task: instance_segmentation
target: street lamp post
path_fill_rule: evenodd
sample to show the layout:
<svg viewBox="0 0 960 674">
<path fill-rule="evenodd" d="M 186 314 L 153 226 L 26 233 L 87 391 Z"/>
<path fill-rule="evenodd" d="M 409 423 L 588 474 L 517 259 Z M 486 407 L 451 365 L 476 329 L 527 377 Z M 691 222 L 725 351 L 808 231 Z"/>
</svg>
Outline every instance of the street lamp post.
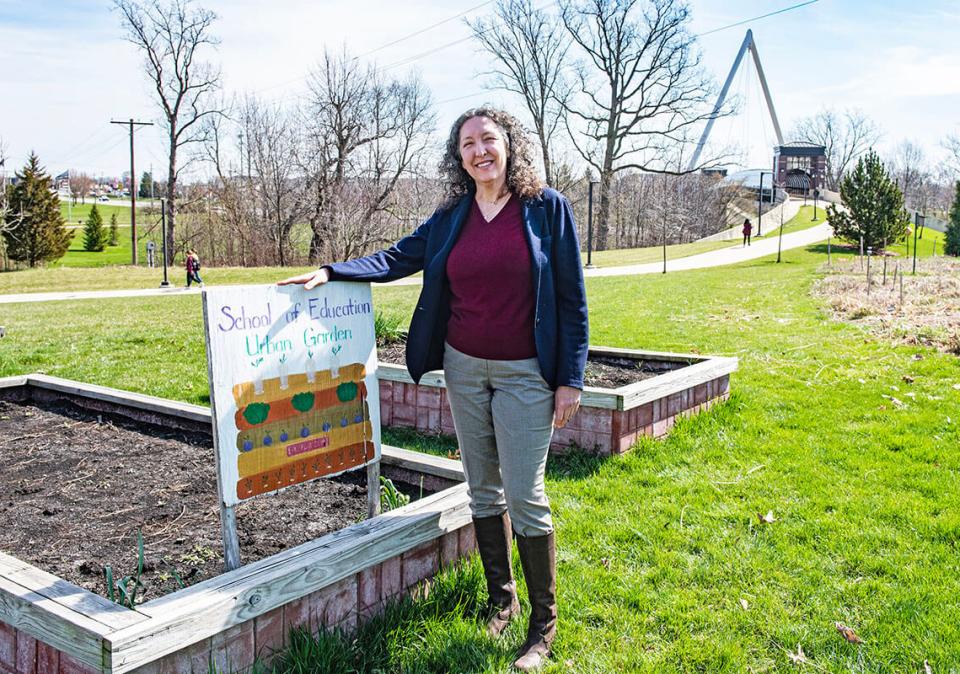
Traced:
<svg viewBox="0 0 960 674">
<path fill-rule="evenodd" d="M 168 272 L 167 244 L 166 221 L 166 198 L 160 198 L 161 208 L 161 219 L 162 241 L 163 275 L 163 280 L 160 285 L 162 287 L 169 287 Z"/>
<path fill-rule="evenodd" d="M 593 230 L 592 226 L 593 214 L 593 195 L 594 187 L 597 183 L 590 179 L 588 191 L 588 224 L 587 261 L 585 268 L 590 269 L 594 268 L 592 261 L 592 242 Z"/>
<path fill-rule="evenodd" d="M 760 180 L 758 198 L 758 215 L 757 232 L 756 236 L 758 237 L 762 236 L 762 212 L 763 190 L 763 178 L 765 174 L 771 175 L 771 185 L 772 185 L 774 174 L 769 171 L 760 171 Z"/>
</svg>

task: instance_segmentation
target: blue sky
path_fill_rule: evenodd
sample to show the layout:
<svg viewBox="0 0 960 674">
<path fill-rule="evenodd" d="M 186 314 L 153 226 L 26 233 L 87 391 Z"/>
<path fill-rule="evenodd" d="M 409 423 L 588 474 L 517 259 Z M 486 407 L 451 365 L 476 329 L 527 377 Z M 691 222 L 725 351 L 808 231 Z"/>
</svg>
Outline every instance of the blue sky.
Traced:
<svg viewBox="0 0 960 674">
<path fill-rule="evenodd" d="M 796 120 L 826 107 L 859 107 L 883 129 L 880 151 L 889 151 L 903 139 L 920 143 L 933 160 L 940 154 L 939 143 L 947 133 L 960 133 L 960 4 L 954 0 L 894 1 L 820 0 L 813 5 L 702 37 L 703 64 L 722 83 L 748 27 L 754 33 L 785 134 Z M 21 165 L 32 148 L 53 173 L 69 168 L 116 176 L 129 165 L 125 128 L 108 124 L 112 118 L 161 121 L 135 48 L 123 40 L 120 20 L 110 3 L 97 0 L 48 1 L 0 0 L 0 134 L 9 157 L 7 170 Z M 410 0 L 406 2 L 327 0 L 208 0 L 202 4 L 219 14 L 215 29 L 222 43 L 209 57 L 221 65 L 227 92 L 258 92 L 261 96 L 291 101 L 304 89 L 304 76 L 326 46 L 358 54 L 378 50 L 368 57 L 387 67 L 469 35 L 459 18 L 388 48 L 376 49 L 408 34 L 476 7 L 483 0 Z M 440 130 L 465 108 L 488 101 L 519 110 L 518 103 L 502 93 L 485 90 L 483 73 L 490 57 L 469 40 L 388 71 L 399 76 L 415 67 L 433 92 Z M 716 124 L 714 139 L 744 145 L 745 164 L 768 164 L 773 135 L 760 101 L 760 91 L 750 69 L 737 79 L 734 89 L 744 103 L 740 116 Z M 699 33 L 795 4 L 800 0 L 691 0 L 694 32 Z M 141 130 L 137 136 L 137 172 L 153 167 L 159 175 L 165 160 L 160 126 Z M 472 18 L 490 10 L 489 3 L 468 13 Z"/>
</svg>

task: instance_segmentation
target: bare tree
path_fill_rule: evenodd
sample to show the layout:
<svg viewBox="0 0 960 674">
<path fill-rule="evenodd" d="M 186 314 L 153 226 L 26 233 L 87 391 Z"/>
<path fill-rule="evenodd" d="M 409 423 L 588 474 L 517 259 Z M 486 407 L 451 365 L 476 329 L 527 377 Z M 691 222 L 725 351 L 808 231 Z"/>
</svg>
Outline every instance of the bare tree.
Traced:
<svg viewBox="0 0 960 674">
<path fill-rule="evenodd" d="M 714 88 L 701 64 L 694 37 L 687 30 L 690 19 L 689 8 L 683 0 L 563 0 L 562 20 L 569 34 L 585 55 L 586 60 L 577 66 L 578 93 L 565 106 L 571 140 L 580 156 L 599 173 L 600 187 L 597 227 L 597 250 L 608 248 L 610 231 L 611 186 L 615 174 L 628 170 L 676 174 L 677 156 L 694 141 L 692 131 L 713 114 L 709 104 Z"/>
<path fill-rule="evenodd" d="M 208 256 L 211 262 L 216 259 L 226 263 L 247 266 L 264 257 L 257 248 L 255 239 L 260 233 L 255 226 L 254 203 L 249 174 L 243 175 L 244 154 L 240 155 L 235 172 L 227 166 L 225 140 L 229 119 L 227 115 L 218 115 L 205 118 L 204 146 L 208 160 L 214 167 L 216 179 L 211 187 L 212 198 L 217 203 L 215 225 L 224 235 L 218 238 L 223 244 L 214 254 Z M 238 133 L 242 142 L 242 124 Z M 235 130 L 231 122 L 229 128 Z"/>
<path fill-rule="evenodd" d="M 425 157 L 434 122 L 429 93 L 417 78 L 400 81 L 387 81 L 373 68 L 365 67 L 344 53 L 336 56 L 327 52 L 320 66 L 312 72 L 309 80 L 310 94 L 302 117 L 306 135 L 301 154 L 301 164 L 309 192 L 307 218 L 313 233 L 309 249 L 310 262 L 352 256 L 390 239 L 390 228 L 384 218 L 400 178 Z"/>
<path fill-rule="evenodd" d="M 95 183 L 92 177 L 85 173 L 78 173 L 70 172 L 69 185 L 72 199 L 75 205 L 79 197 L 81 203 L 85 203 L 85 198 Z"/>
<path fill-rule="evenodd" d="M 474 35 L 494 58 L 496 65 L 487 75 L 492 75 L 494 87 L 506 90 L 521 97 L 530 115 L 540 144 L 546 179 L 549 185 L 557 186 L 559 182 L 559 167 L 555 166 L 552 141 L 564 114 L 563 103 L 567 100 L 569 89 L 564 77 L 564 64 L 570 44 L 561 24 L 555 16 L 534 7 L 532 0 L 499 0 L 494 16 L 469 23 Z"/>
<path fill-rule="evenodd" d="M 954 176 L 960 176 L 960 134 L 951 134 L 946 137 L 943 142 L 943 148 L 947 151 L 948 155 L 946 159 L 946 167 L 948 171 L 952 172 Z"/>
<path fill-rule="evenodd" d="M 915 209 L 926 213 L 926 207 L 932 196 L 932 175 L 928 169 L 925 154 L 921 146 L 909 140 L 904 140 L 897 145 L 886 163 L 889 175 L 896 182 L 904 197 L 904 202 L 908 209 Z"/>
<path fill-rule="evenodd" d="M 881 134 L 877 126 L 861 111 L 849 108 L 841 113 L 827 107 L 815 115 L 801 120 L 797 123 L 793 131 L 793 136 L 799 140 L 825 146 L 826 152 L 827 188 L 838 192 L 841 179 L 846 173 L 867 150 L 878 142 Z"/>
<path fill-rule="evenodd" d="M 9 211 L 8 204 L 6 169 L 6 163 L 7 159 L 6 150 L 6 146 L 1 136 L 0 138 L 0 259 L 3 263 L 3 268 L 7 269 L 9 261 L 6 254 L 6 242 L 4 234 L 5 232 L 14 230 L 20 223 L 20 219 L 15 219 Z"/>
<path fill-rule="evenodd" d="M 253 194 L 249 195 L 259 205 L 259 219 L 273 246 L 273 259 L 282 267 L 291 263 L 290 235 L 294 225 L 301 220 L 305 213 L 304 204 L 306 196 L 298 170 L 297 147 L 298 141 L 293 123 L 285 112 L 277 106 L 271 107 L 266 106 L 250 96 L 243 105 L 242 118 L 251 169 L 249 179 L 253 187 Z"/>
<path fill-rule="evenodd" d="M 145 70 L 155 90 L 164 115 L 169 146 L 167 184 L 166 182 L 168 255 L 172 259 L 175 241 L 177 181 L 180 173 L 190 160 L 178 164 L 179 154 L 188 144 L 202 140 L 200 121 L 207 116 L 220 114 L 220 110 L 211 106 L 213 94 L 219 86 L 220 71 L 200 59 L 203 49 L 216 45 L 218 41 L 210 32 L 216 16 L 212 11 L 196 6 L 189 0 L 148 0 L 142 3 L 132 0 L 114 0 L 114 5 L 122 14 L 127 40 L 142 50 L 146 59 Z"/>
</svg>

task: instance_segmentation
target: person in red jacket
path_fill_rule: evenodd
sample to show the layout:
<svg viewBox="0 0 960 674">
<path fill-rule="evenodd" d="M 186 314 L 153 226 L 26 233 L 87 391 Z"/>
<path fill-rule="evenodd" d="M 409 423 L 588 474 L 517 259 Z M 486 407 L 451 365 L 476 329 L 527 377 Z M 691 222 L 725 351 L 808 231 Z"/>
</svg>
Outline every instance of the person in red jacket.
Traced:
<svg viewBox="0 0 960 674">
<path fill-rule="evenodd" d="M 407 366 L 415 382 L 426 370 L 442 367 L 468 485 L 474 528 L 488 589 L 488 634 L 498 637 L 520 610 L 511 563 L 511 537 L 515 536 L 531 605 L 527 637 L 513 664 L 520 671 L 538 670 L 549 656 L 557 625 L 555 537 L 550 505 L 544 490 L 544 472 L 553 429 L 563 427 L 578 410 L 588 347 L 588 315 L 577 234 L 570 204 L 563 196 L 543 184 L 535 169 L 535 151 L 518 120 L 504 111 L 482 107 L 463 113 L 452 126 L 439 171 L 447 182 L 445 203 L 416 231 L 389 248 L 359 259 L 331 264 L 279 283 L 301 283 L 308 290 L 329 280 L 388 281 L 423 270 L 423 287 L 411 324 L 407 346 Z"/>
<path fill-rule="evenodd" d="M 744 221 L 742 230 L 743 238 L 743 246 L 745 247 L 750 245 L 751 241 L 752 225 L 750 219 L 746 218 Z"/>
<path fill-rule="evenodd" d="M 199 258 L 195 250 L 188 249 L 185 261 L 186 275 L 186 286 L 188 289 L 193 281 L 203 287 L 203 281 L 199 274 L 200 266 Z"/>
</svg>

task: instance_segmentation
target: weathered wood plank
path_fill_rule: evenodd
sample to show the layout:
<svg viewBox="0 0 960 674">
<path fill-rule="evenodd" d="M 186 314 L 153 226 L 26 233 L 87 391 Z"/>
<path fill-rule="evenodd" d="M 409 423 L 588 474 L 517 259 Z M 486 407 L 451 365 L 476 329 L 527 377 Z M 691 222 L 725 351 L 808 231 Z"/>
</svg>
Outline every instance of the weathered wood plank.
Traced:
<svg viewBox="0 0 960 674">
<path fill-rule="evenodd" d="M 27 376 L 15 375 L 6 377 L 0 378 L 0 388 L 9 388 L 27 385 Z"/>
<path fill-rule="evenodd" d="M 119 605 L 16 558 L 0 552 L 0 576 L 14 582 L 35 593 L 102 624 L 105 628 L 118 629 L 132 625 L 147 619 L 147 616 Z"/>
<path fill-rule="evenodd" d="M 195 421 L 209 423 L 211 417 L 209 408 L 103 386 L 82 383 L 41 374 L 32 374 L 27 376 L 27 384 L 39 388 L 85 397 L 153 412 L 172 414 Z"/>
<path fill-rule="evenodd" d="M 737 358 L 723 358 L 717 357 L 646 380 L 616 390 L 622 397 L 622 410 L 628 410 L 647 403 L 736 371 L 738 364 Z"/>
<path fill-rule="evenodd" d="M 360 523 L 187 589 L 143 605 L 140 610 L 153 616 L 151 620 L 108 635 L 112 670 L 116 674 L 127 672 L 192 643 L 215 634 L 354 574 L 362 569 L 395 556 L 444 533 L 460 528 L 471 520 L 465 483 L 428 497 L 408 506 Z"/>
<path fill-rule="evenodd" d="M 387 445 L 381 445 L 381 459 L 384 464 L 401 467 L 412 471 L 458 481 L 464 481 L 465 477 L 461 462 L 459 461 Z"/>
<path fill-rule="evenodd" d="M 414 383 L 411 377 L 405 366 L 388 363 L 379 362 L 377 368 L 377 375 L 378 379 L 389 381 L 396 381 L 406 383 Z M 442 371 L 431 371 L 424 374 L 419 383 L 423 385 L 441 387 L 445 387 L 445 379 Z"/>
<path fill-rule="evenodd" d="M 640 360 L 655 360 L 667 362 L 681 362 L 693 364 L 706 360 L 710 356 L 669 352 L 664 352 L 640 350 L 605 346 L 589 346 L 589 355 L 630 358 Z"/>
<path fill-rule="evenodd" d="M 0 577 L 0 620 L 66 653 L 78 661 L 99 671 L 104 671 L 104 634 L 113 630 L 84 616 L 7 578 Z"/>
<path fill-rule="evenodd" d="M 369 463 L 366 468 L 367 486 L 367 517 L 370 518 L 374 517 L 380 513 L 380 461 L 382 461 L 382 452 L 381 459 Z"/>
</svg>

